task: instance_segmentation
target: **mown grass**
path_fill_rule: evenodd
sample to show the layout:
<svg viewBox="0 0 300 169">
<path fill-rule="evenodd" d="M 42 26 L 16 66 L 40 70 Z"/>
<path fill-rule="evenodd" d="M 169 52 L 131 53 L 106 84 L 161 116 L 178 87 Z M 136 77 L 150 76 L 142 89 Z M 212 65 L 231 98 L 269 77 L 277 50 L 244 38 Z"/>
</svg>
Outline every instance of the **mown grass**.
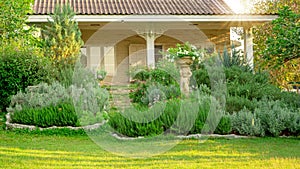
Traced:
<svg viewBox="0 0 300 169">
<path fill-rule="evenodd" d="M 57 135 L 49 136 L 46 135 L 4 131 L 0 131 L 0 168 L 34 168 L 53 169 L 60 168 L 64 169 L 73 168 L 162 168 L 249 168 L 300 168 L 300 138 L 266 138 L 234 139 L 230 140 L 224 139 L 210 139 L 201 144 L 198 140 L 186 140 L 182 141 L 169 151 L 159 155 L 148 158 L 137 159 L 118 156 L 103 150 L 98 146 L 87 136 L 76 135 L 74 136 L 61 136 Z"/>
</svg>

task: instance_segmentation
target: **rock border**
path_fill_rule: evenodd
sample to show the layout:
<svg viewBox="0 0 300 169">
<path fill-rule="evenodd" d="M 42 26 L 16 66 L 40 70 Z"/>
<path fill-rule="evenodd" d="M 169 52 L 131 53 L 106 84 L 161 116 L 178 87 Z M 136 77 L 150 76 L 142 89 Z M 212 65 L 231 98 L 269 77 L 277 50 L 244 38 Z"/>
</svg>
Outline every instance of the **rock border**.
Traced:
<svg viewBox="0 0 300 169">
<path fill-rule="evenodd" d="M 30 131 L 38 129 L 42 131 L 42 130 L 57 129 L 62 129 L 67 128 L 73 130 L 78 130 L 82 129 L 87 130 L 93 130 L 97 129 L 106 123 L 108 121 L 103 121 L 102 123 L 98 123 L 91 125 L 84 126 L 78 127 L 66 126 L 62 127 L 54 126 L 45 128 L 39 127 L 32 125 L 27 125 L 15 123 L 11 123 L 11 120 L 10 113 L 7 113 L 6 116 L 6 123 L 5 121 L 6 126 L 6 130 L 13 129 L 29 129 Z"/>
<path fill-rule="evenodd" d="M 223 135 L 217 134 L 192 134 L 190 135 L 182 135 L 176 136 L 177 138 L 184 139 L 199 139 L 207 137 L 212 138 L 219 138 L 234 139 L 249 138 L 257 138 L 253 136 L 247 136 L 232 134 Z"/>
<path fill-rule="evenodd" d="M 193 139 L 210 138 L 219 138 L 234 139 L 238 139 L 253 138 L 257 138 L 254 136 L 246 136 L 231 134 L 226 135 L 214 134 L 191 134 L 189 135 L 180 135 L 174 136 L 175 138 L 182 139 Z M 136 137 L 131 137 L 120 135 L 116 133 L 111 133 L 111 136 L 119 140 L 132 140 L 141 139 L 146 138 L 142 136 Z"/>
</svg>

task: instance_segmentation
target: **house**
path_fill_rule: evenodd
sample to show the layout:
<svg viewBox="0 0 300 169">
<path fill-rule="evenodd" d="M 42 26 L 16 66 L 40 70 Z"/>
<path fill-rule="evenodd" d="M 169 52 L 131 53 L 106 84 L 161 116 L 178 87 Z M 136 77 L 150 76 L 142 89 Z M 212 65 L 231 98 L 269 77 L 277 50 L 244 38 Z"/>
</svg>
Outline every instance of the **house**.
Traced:
<svg viewBox="0 0 300 169">
<path fill-rule="evenodd" d="M 47 18 L 54 12 L 55 5 L 69 3 L 77 14 L 75 18 L 78 22 L 82 33 L 82 38 L 85 44 L 82 52 L 86 54 L 87 58 L 87 66 L 93 68 L 101 68 L 105 69 L 110 77 L 114 77 L 115 81 L 127 83 L 129 79 L 128 72 L 132 66 L 142 65 L 152 67 L 154 67 L 156 62 L 162 57 L 161 52 L 180 43 L 188 41 L 195 46 L 205 48 L 222 51 L 225 44 L 230 44 L 230 27 L 243 27 L 244 33 L 244 51 L 248 60 L 253 64 L 253 46 L 251 34 L 252 27 L 256 25 L 271 21 L 277 17 L 276 15 L 264 13 L 236 14 L 224 0 L 35 0 L 34 7 L 34 14 L 29 17 L 29 21 L 37 24 L 47 22 Z"/>
</svg>

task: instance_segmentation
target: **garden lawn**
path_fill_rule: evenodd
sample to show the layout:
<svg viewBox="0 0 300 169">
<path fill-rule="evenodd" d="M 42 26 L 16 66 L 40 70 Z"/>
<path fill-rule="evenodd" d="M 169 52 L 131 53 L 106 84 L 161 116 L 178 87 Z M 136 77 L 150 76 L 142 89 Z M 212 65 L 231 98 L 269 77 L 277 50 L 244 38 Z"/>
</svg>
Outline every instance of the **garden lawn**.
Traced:
<svg viewBox="0 0 300 169">
<path fill-rule="evenodd" d="M 90 169 L 97 168 L 178 168 L 244 168 L 300 168 L 300 138 L 262 138 L 240 139 L 210 139 L 201 144 L 198 140 L 185 140 L 181 142 L 171 150 L 160 155 L 149 158 L 140 159 L 136 159 L 117 156 L 101 149 L 87 136 L 52 136 L 18 133 L 14 132 L 0 131 L 0 168 L 26 168 L 31 169 L 35 168 L 52 169 L 61 168 L 65 169 L 72 168 L 86 168 Z"/>
</svg>

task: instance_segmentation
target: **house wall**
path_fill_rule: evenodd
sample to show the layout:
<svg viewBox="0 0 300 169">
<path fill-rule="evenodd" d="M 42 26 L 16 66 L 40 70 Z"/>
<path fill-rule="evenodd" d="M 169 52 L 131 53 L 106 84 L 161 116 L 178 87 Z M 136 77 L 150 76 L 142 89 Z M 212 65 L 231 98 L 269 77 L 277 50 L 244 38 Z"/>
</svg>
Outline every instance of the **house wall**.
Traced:
<svg viewBox="0 0 300 169">
<path fill-rule="evenodd" d="M 88 40 L 97 30 L 91 30 L 81 29 L 81 33 L 82 33 L 81 37 L 85 44 Z"/>
<path fill-rule="evenodd" d="M 110 44 L 109 46 L 105 46 L 105 44 L 99 44 L 97 47 L 97 44 L 87 45 L 87 55 L 88 60 L 87 62 L 90 66 L 99 64 L 101 66 L 98 68 L 104 68 L 108 73 L 108 81 L 115 83 L 128 83 L 129 79 L 130 61 L 130 56 L 133 57 L 147 57 L 143 53 L 139 53 L 135 56 L 130 51 L 130 47 L 135 45 L 140 47 L 137 49 L 146 51 L 146 40 L 138 35 L 134 35 L 121 41 L 116 44 Z M 206 40 L 199 40 L 202 41 L 196 45 L 203 48 L 212 47 L 219 52 L 223 52 L 224 47 L 225 43 L 230 48 L 230 29 L 206 29 L 201 31 L 207 36 Z M 164 51 L 171 47 L 175 47 L 177 43 L 185 43 L 173 38 L 168 36 L 162 35 L 155 40 L 155 45 L 162 45 Z M 97 31 L 93 30 L 86 30 L 82 29 L 82 37 L 85 42 Z M 102 40 L 99 36 L 99 42 Z M 145 48 L 141 48 L 142 45 Z"/>
<path fill-rule="evenodd" d="M 116 69 L 116 73 L 112 80 L 115 83 L 127 83 L 129 80 L 129 57 L 130 55 L 129 50 L 129 46 L 132 44 L 146 44 L 146 41 L 141 37 L 137 35 L 136 35 L 123 40 L 115 45 L 116 57 L 116 66 L 115 64 Z"/>
</svg>

